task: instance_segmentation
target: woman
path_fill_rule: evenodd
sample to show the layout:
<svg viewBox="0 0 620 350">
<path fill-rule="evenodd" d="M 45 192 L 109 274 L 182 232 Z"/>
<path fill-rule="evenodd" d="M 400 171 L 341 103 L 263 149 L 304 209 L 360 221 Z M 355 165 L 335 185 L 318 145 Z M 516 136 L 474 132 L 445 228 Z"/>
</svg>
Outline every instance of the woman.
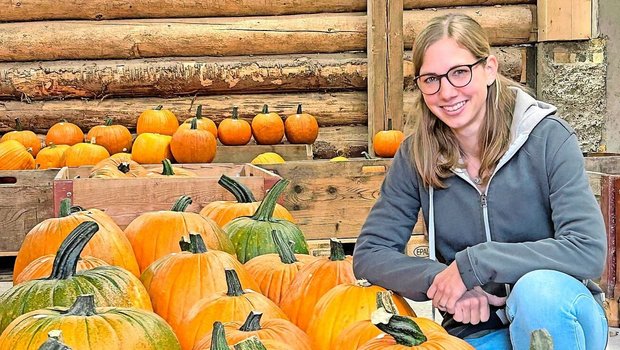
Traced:
<svg viewBox="0 0 620 350">
<path fill-rule="evenodd" d="M 380 196 L 364 224 L 354 252 L 354 268 L 357 278 L 363 278 L 417 301 L 431 300 L 444 316 L 443 326 L 453 335 L 463 338 L 478 349 L 528 349 L 531 331 L 544 327 L 551 334 L 556 349 L 604 349 L 607 341 L 607 323 L 601 304 L 601 290 L 588 279 L 598 278 L 602 272 L 606 251 L 605 230 L 601 213 L 589 186 L 577 137 L 568 124 L 556 116 L 556 107 L 536 100 L 498 72 L 498 59 L 490 54 L 490 45 L 480 25 L 468 16 L 448 15 L 433 19 L 416 38 L 413 50 L 416 84 L 421 93 L 422 114 L 412 135 L 403 141 L 382 186 Z M 429 231 L 430 259 L 410 257 L 403 253 L 421 208 Z"/>
</svg>

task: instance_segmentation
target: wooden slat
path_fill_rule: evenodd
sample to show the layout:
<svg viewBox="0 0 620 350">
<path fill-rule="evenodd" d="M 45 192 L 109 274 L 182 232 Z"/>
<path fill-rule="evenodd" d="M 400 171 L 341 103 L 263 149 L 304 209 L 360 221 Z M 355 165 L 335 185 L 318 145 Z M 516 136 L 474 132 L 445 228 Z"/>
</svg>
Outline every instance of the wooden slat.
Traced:
<svg viewBox="0 0 620 350">
<path fill-rule="evenodd" d="M 208 17 L 246 16 L 336 12 L 362 12 L 366 10 L 366 0 L 311 0 L 301 1 L 279 0 L 262 1 L 250 0 L 212 0 L 207 2 L 194 0 L 125 0 L 121 3 L 104 0 L 74 1 L 32 0 L 0 0 L 0 21 L 24 21 L 62 19 L 88 19 L 92 20 L 134 18 Z M 473 5 L 484 5 L 488 6 L 497 5 L 536 3 L 536 0 L 404 0 L 404 9 Z"/>
<path fill-rule="evenodd" d="M 369 67 L 368 74 L 368 148 L 372 155 L 373 143 L 372 136 L 377 132 L 385 129 L 386 125 L 386 111 L 388 96 L 387 84 L 388 78 L 387 56 L 388 18 L 387 4 L 389 0 L 373 0 L 368 2 L 368 14 L 367 41 L 368 63 Z"/>
<path fill-rule="evenodd" d="M 154 19 L 149 20 L 79 21 L 55 21 L 33 22 L 26 26 L 21 23 L 0 23 L 0 61 L 19 61 L 77 59 L 101 59 L 188 56 L 229 56 L 255 54 L 321 53 L 366 50 L 367 20 L 365 13 L 349 13 L 264 17 L 236 18 Z M 407 39 L 406 44 L 409 48 L 412 40 L 430 18 L 452 12 L 464 13 L 474 17 L 486 28 L 492 45 L 508 45 L 526 43 L 533 40 L 535 20 L 533 13 L 535 6 L 527 5 L 510 5 L 499 7 L 470 7 L 454 9 L 420 10 L 408 10 L 403 13 L 403 34 Z"/>
<path fill-rule="evenodd" d="M 403 130 L 403 90 L 400 84 L 403 80 L 403 68 L 402 59 L 404 52 L 403 27 L 403 11 L 399 10 L 403 7 L 403 0 L 387 0 L 388 17 L 387 26 L 387 60 L 386 64 L 388 75 L 387 86 L 386 115 L 386 126 L 396 130 Z M 387 120 L 391 120 L 389 124 Z"/>
<path fill-rule="evenodd" d="M 571 40 L 588 39 L 592 37 L 592 0 L 538 0 L 538 41 Z"/>
<path fill-rule="evenodd" d="M 228 146 L 218 145 L 213 163 L 249 163 L 257 156 L 262 153 L 269 152 L 274 152 L 278 154 L 287 161 L 311 160 L 313 158 L 312 147 L 311 145 L 299 144 L 290 144 L 267 145 L 259 145 L 253 144 L 238 146 Z"/>
</svg>

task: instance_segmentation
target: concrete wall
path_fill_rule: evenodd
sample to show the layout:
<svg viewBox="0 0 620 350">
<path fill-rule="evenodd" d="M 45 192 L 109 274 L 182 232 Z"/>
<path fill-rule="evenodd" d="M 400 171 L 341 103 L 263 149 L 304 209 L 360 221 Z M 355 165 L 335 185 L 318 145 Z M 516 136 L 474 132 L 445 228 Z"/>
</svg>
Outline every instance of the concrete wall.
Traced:
<svg viewBox="0 0 620 350">
<path fill-rule="evenodd" d="M 620 26 L 619 22 L 620 14 L 620 1 L 616 0 L 598 0 L 598 26 L 601 36 L 606 39 L 607 78 L 606 97 L 606 118 L 603 139 L 608 151 L 613 152 L 620 152 Z"/>
</svg>

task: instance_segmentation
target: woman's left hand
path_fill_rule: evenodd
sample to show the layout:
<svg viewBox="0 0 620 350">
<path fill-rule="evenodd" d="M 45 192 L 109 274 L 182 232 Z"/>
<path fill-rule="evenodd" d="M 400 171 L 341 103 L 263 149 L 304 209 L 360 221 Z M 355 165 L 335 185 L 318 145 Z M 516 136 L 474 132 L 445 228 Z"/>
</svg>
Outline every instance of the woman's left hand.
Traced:
<svg viewBox="0 0 620 350">
<path fill-rule="evenodd" d="M 432 300 L 432 304 L 440 310 L 444 311 L 444 310 L 451 314 L 455 314 L 455 303 L 463 296 L 467 289 L 460 275 L 456 261 L 454 261 L 444 270 L 436 275 L 430 287 L 427 292 L 427 296 Z"/>
</svg>

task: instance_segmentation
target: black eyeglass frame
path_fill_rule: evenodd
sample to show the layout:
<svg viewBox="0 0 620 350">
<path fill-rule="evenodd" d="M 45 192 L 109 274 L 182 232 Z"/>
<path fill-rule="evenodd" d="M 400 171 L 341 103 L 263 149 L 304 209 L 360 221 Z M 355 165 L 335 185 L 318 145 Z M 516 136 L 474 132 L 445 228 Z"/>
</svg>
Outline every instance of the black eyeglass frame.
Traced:
<svg viewBox="0 0 620 350">
<path fill-rule="evenodd" d="M 422 94 L 427 95 L 434 95 L 440 91 L 441 87 L 442 78 L 445 77 L 450 84 L 456 88 L 461 88 L 466 86 L 470 83 L 473 78 L 473 67 L 487 60 L 489 56 L 487 56 L 477 60 L 477 61 L 471 64 L 461 65 L 455 66 L 451 68 L 444 74 L 439 75 L 432 73 L 423 74 L 418 76 L 414 77 L 414 82 Z M 470 73 L 470 78 L 467 83 L 462 85 L 458 86 L 453 83 L 452 82 L 449 77 L 449 73 L 458 68 L 464 68 L 465 67 L 469 68 Z M 432 93 L 424 93 L 418 84 L 418 80 L 422 77 L 426 77 L 427 76 L 433 76 L 437 78 L 439 82 L 438 87 L 436 91 Z"/>
</svg>

